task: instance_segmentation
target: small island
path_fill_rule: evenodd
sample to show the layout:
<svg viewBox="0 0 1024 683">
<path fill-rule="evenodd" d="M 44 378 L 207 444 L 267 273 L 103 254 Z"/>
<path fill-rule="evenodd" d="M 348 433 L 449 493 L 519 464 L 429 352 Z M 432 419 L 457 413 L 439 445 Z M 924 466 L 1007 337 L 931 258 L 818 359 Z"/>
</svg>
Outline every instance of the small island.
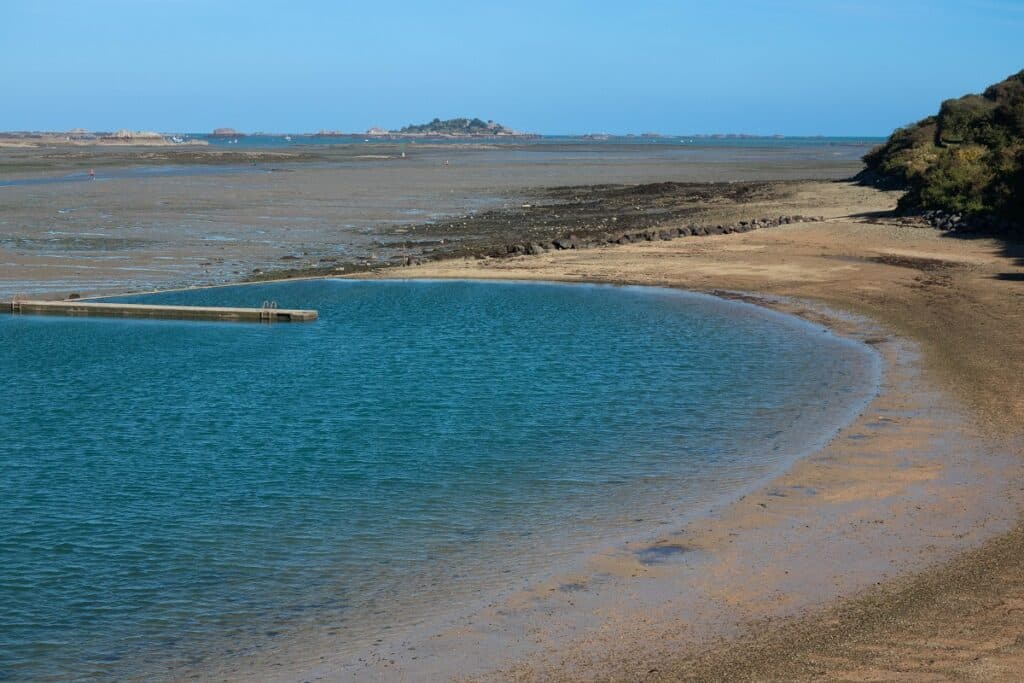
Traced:
<svg viewBox="0 0 1024 683">
<path fill-rule="evenodd" d="M 534 134 L 519 132 L 491 120 L 485 121 L 479 118 L 455 118 L 443 120 L 435 117 L 432 121 L 422 124 L 411 124 L 397 130 L 385 130 L 378 128 L 371 128 L 366 135 L 393 137 L 515 137 L 529 138 L 538 137 Z"/>
</svg>

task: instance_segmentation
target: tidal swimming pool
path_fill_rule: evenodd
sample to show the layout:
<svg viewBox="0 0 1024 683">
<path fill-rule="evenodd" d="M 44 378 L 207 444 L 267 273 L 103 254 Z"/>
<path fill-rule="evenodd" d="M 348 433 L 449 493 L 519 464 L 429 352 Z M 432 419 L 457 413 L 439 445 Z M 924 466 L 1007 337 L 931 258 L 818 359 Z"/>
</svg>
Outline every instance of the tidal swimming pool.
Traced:
<svg viewBox="0 0 1024 683">
<path fill-rule="evenodd" d="M 317 323 L 268 325 L 1 316 L 0 321 L 0 520 L 0 680 L 114 679 L 176 671 L 287 639 L 313 624 L 348 648 L 508 586 L 610 538 L 641 532 L 757 482 L 822 443 L 871 399 L 878 383 L 878 361 L 868 349 L 803 321 L 745 304 L 659 288 L 451 281 L 388 282 L 318 280 L 177 292 L 120 299 L 158 303 L 255 306 L 272 298 L 282 307 L 320 309 Z"/>
</svg>

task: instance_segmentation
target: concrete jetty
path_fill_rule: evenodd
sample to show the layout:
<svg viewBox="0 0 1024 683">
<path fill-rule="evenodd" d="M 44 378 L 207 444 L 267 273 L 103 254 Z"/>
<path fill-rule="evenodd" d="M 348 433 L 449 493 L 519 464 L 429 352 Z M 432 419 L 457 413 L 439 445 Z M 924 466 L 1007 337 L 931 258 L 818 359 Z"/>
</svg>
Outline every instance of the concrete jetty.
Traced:
<svg viewBox="0 0 1024 683">
<path fill-rule="evenodd" d="M 0 303 L 0 313 L 100 317 L 111 317 L 245 322 L 303 322 L 317 320 L 318 314 L 317 310 L 282 309 L 272 305 L 259 308 L 246 308 L 109 303 L 86 301 L 15 300 Z"/>
</svg>

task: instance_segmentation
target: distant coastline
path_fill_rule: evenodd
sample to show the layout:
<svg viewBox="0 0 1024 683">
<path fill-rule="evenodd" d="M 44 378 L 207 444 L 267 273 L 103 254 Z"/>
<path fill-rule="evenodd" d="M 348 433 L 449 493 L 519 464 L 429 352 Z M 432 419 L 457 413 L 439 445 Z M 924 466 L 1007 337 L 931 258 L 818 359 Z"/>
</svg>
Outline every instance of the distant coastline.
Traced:
<svg viewBox="0 0 1024 683">
<path fill-rule="evenodd" d="M 500 141 L 509 142 L 557 139 L 600 142 L 626 140 L 673 142 L 781 140 L 820 140 L 841 139 L 883 141 L 884 136 L 765 135 L 745 133 L 712 133 L 670 134 L 655 132 L 631 133 L 594 132 L 570 134 L 547 134 L 517 131 L 497 122 L 478 119 L 435 119 L 431 122 L 392 129 L 373 127 L 365 131 L 348 131 L 324 129 L 316 132 L 247 132 L 228 127 L 219 127 L 207 133 L 195 132 L 163 132 L 123 129 L 115 131 L 96 131 L 79 128 L 63 131 L 26 130 L 22 131 L 0 131 L 0 148 L 77 147 L 90 146 L 127 147 L 159 147 L 225 145 L 259 146 L 276 143 L 302 145 L 342 144 L 360 142 L 469 141 Z"/>
<path fill-rule="evenodd" d="M 193 137 L 187 139 L 181 136 L 148 131 L 135 131 L 124 129 L 113 132 L 107 131 L 89 131 L 82 129 L 74 129 L 66 132 L 50 131 L 20 131 L 0 132 L 0 148 L 30 148 L 56 146 L 166 146 L 183 145 L 200 146 L 208 144 L 206 140 Z"/>
</svg>

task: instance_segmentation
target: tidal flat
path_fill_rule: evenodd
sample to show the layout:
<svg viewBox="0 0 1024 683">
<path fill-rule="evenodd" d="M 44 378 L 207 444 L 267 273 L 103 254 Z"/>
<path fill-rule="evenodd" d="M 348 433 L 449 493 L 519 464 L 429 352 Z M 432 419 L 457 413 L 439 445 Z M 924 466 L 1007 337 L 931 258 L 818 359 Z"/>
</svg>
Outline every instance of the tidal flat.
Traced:
<svg viewBox="0 0 1024 683">
<path fill-rule="evenodd" d="M 517 239 L 554 239 L 578 230 L 597 232 L 602 219 L 612 225 L 651 223 L 687 213 L 698 217 L 708 206 L 736 203 L 746 191 L 728 184 L 748 181 L 847 177 L 859 169 L 859 158 L 870 142 L 844 141 L 735 147 L 664 144 L 398 145 L 386 143 L 255 150 L 85 149 L 0 150 L 0 295 L 139 291 L 274 277 L 290 273 L 341 274 L 403 264 L 408 261 L 491 251 Z M 657 206 L 612 187 L 666 181 L 718 184 L 674 190 Z M 89 181 L 88 168 L 96 169 L 96 180 Z"/>
</svg>

